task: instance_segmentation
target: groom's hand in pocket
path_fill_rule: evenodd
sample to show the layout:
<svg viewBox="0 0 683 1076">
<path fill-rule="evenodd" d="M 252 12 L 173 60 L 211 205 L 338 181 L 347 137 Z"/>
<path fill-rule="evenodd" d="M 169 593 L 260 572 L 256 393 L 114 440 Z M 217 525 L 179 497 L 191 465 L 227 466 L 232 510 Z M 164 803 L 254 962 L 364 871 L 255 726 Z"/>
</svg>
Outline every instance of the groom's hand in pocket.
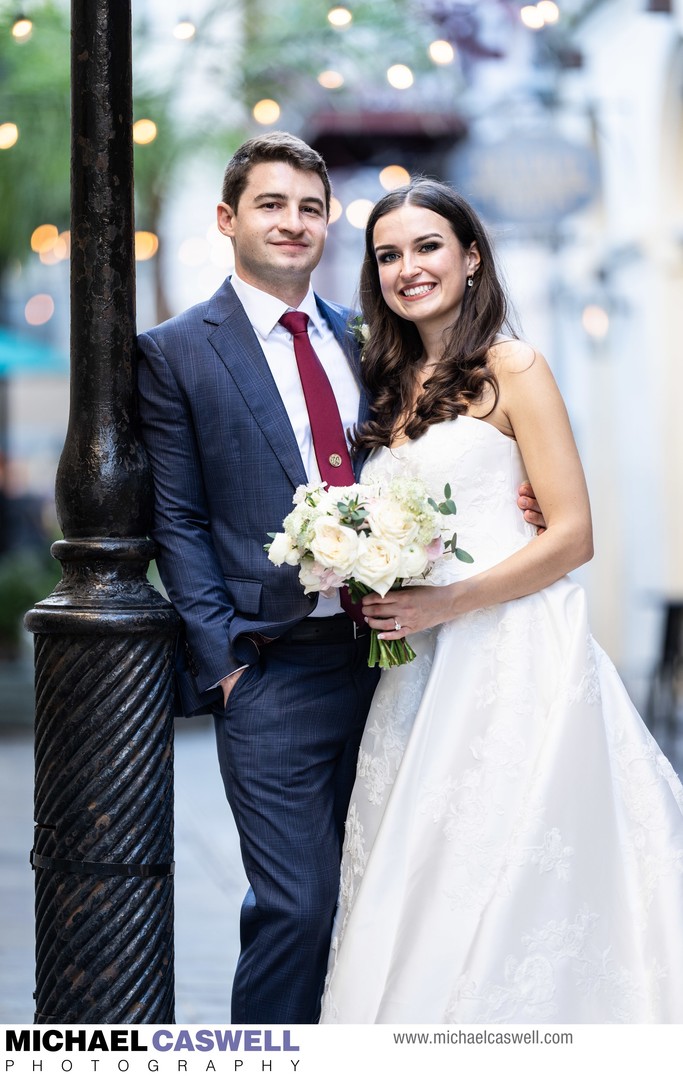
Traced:
<svg viewBox="0 0 683 1076">
<path fill-rule="evenodd" d="M 241 675 L 245 670 L 246 666 L 237 670 L 228 676 L 222 679 L 219 683 L 223 693 L 224 709 L 227 705 L 230 694 Z"/>
<path fill-rule="evenodd" d="M 533 490 L 529 482 L 525 482 L 518 488 L 518 498 L 517 502 L 518 506 L 523 513 L 525 520 L 536 527 L 539 534 L 543 532 L 546 528 L 546 523 L 538 503 L 535 498 Z"/>
</svg>

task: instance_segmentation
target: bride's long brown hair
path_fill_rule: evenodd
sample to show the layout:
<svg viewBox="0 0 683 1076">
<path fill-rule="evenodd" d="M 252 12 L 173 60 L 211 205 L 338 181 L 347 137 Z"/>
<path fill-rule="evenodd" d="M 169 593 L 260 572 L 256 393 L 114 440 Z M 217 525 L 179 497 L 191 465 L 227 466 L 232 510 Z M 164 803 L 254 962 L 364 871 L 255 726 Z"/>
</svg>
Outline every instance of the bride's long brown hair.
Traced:
<svg viewBox="0 0 683 1076">
<path fill-rule="evenodd" d="M 422 435 L 429 425 L 455 418 L 481 397 L 487 385 L 493 389 L 495 406 L 498 390 L 495 376 L 488 364 L 488 353 L 498 334 L 504 330 L 511 336 L 515 335 L 508 321 L 508 306 L 505 292 L 497 274 L 491 244 L 479 218 L 467 201 L 449 186 L 433 180 L 420 179 L 392 191 L 377 202 L 370 214 L 365 233 L 365 253 L 360 276 L 359 296 L 363 319 L 369 327 L 369 339 L 363 350 L 362 376 L 371 404 L 371 417 L 354 434 L 354 446 L 358 450 L 389 444 L 399 424 L 402 436 L 415 439 Z M 442 357 L 414 403 L 417 376 L 423 356 L 423 346 L 415 324 L 402 318 L 388 307 L 382 295 L 373 240 L 375 226 L 380 218 L 406 204 L 428 209 L 446 219 L 465 252 L 476 242 L 481 261 L 474 274 L 472 287 L 466 286 L 459 316 L 445 337 Z"/>
</svg>

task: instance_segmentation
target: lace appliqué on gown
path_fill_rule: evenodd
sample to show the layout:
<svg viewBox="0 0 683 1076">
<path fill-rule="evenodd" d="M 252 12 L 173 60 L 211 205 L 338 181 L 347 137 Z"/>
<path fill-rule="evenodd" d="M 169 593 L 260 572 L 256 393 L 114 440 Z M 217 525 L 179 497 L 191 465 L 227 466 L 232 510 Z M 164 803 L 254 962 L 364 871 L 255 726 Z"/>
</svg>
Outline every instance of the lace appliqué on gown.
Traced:
<svg viewBox="0 0 683 1076">
<path fill-rule="evenodd" d="M 639 983 L 632 973 L 611 956 L 609 948 L 601 950 L 592 940 L 599 917 L 583 907 L 573 920 L 551 920 L 541 928 L 522 938 L 523 957 L 508 956 L 504 963 L 502 981 L 485 983 L 481 988 L 464 977 L 458 984 L 445 1015 L 449 1022 L 467 1022 L 470 1009 L 476 1014 L 476 1022 L 503 1023 L 522 1021 L 535 1022 L 555 1021 L 561 1017 L 560 1002 L 564 991 L 558 985 L 559 974 L 570 978 L 576 991 L 603 1013 L 603 1022 L 625 1023 L 641 1019 L 649 998 L 658 999 L 667 974 L 654 959 L 646 972 L 645 985 Z"/>
</svg>

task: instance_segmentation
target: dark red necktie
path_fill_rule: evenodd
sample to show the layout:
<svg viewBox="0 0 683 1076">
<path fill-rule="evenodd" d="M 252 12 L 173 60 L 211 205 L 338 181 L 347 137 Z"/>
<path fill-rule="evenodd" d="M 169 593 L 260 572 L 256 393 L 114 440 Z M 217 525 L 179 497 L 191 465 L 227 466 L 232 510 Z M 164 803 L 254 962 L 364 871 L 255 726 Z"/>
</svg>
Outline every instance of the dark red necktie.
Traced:
<svg viewBox="0 0 683 1076">
<path fill-rule="evenodd" d="M 300 311 L 290 311 L 279 318 L 280 322 L 293 336 L 294 351 L 308 413 L 314 449 L 321 477 L 329 486 L 340 486 L 354 484 L 355 477 L 334 392 L 320 360 L 312 346 L 308 333 L 309 315 Z M 343 609 L 359 624 L 365 625 L 359 605 L 352 603 L 346 587 L 340 589 L 340 598 Z"/>
<path fill-rule="evenodd" d="M 321 478 L 331 486 L 354 484 L 355 479 L 337 403 L 331 385 L 319 358 L 313 348 L 307 330 L 309 315 L 299 311 L 291 311 L 281 317 L 280 322 L 293 336 L 294 351 L 308 412 L 314 448 Z"/>
</svg>

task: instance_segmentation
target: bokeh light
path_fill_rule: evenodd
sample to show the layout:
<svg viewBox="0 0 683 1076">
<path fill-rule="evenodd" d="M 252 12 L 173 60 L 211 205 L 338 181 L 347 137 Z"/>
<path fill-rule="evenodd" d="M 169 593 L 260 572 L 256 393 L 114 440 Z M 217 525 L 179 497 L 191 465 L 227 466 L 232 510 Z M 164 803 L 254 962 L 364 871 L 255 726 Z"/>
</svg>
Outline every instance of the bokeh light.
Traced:
<svg viewBox="0 0 683 1076">
<path fill-rule="evenodd" d="M 257 102 L 252 111 L 255 120 L 262 125 L 269 125 L 277 122 L 281 113 L 280 105 L 275 101 L 271 99 L 263 99 Z"/>
<path fill-rule="evenodd" d="M 234 252 L 232 244 L 230 240 L 220 232 L 216 224 L 212 224 L 207 231 L 206 236 L 210 249 L 209 259 L 210 265 L 218 267 L 224 271 L 234 266 Z"/>
<path fill-rule="evenodd" d="M 410 174 L 402 165 L 389 165 L 382 169 L 379 174 L 379 179 L 380 183 L 385 190 L 389 191 L 401 186 L 410 182 Z"/>
<path fill-rule="evenodd" d="M 198 267 L 206 263 L 209 257 L 210 252 L 210 248 L 207 240 L 201 237 L 191 237 L 184 240 L 181 244 L 178 251 L 178 258 L 181 263 L 189 267 Z"/>
<path fill-rule="evenodd" d="M 59 233 L 57 227 L 49 223 L 38 226 L 32 233 L 30 243 L 31 249 L 37 253 L 44 253 L 52 249 L 58 237 Z"/>
<path fill-rule="evenodd" d="M 15 145 L 19 136 L 19 130 L 16 124 L 10 122 L 6 122 L 0 125 L 0 149 L 8 149 Z"/>
<path fill-rule="evenodd" d="M 42 325 L 49 321 L 54 314 L 55 306 L 53 298 L 48 294 L 43 293 L 32 296 L 27 302 L 24 309 L 25 320 L 28 324 L 36 326 Z"/>
<path fill-rule="evenodd" d="M 136 144 L 141 145 L 145 145 L 151 143 L 157 136 L 157 125 L 150 119 L 146 118 L 142 118 L 133 123 L 133 139 Z"/>
<path fill-rule="evenodd" d="M 12 27 L 11 33 L 17 43 L 23 43 L 29 40 L 32 35 L 33 28 L 33 24 L 31 20 L 25 17 L 18 17 Z"/>
<path fill-rule="evenodd" d="M 180 19 L 175 26 L 173 30 L 173 36 L 178 40 L 184 41 L 191 40 L 196 35 L 196 25 L 189 19 Z"/>
<path fill-rule="evenodd" d="M 61 233 L 48 244 L 46 243 L 39 253 L 39 258 L 42 264 L 52 266 L 69 259 L 70 255 L 70 232 L 66 231 Z"/>
<path fill-rule="evenodd" d="M 341 202 L 333 195 L 330 200 L 330 208 L 329 223 L 332 224 L 336 222 L 341 216 L 343 212 L 343 207 Z"/>
<path fill-rule="evenodd" d="M 341 73 L 333 70 L 323 70 L 317 77 L 317 81 L 323 88 L 330 89 L 336 89 L 340 87 L 344 84 L 344 78 Z"/>
<path fill-rule="evenodd" d="M 559 22 L 560 12 L 558 5 L 552 0 L 539 0 L 536 6 L 541 16 L 546 24 L 553 24 Z"/>
<path fill-rule="evenodd" d="M 159 244 L 158 238 L 154 233 L 147 231 L 136 231 L 135 236 L 135 257 L 136 261 L 144 261 L 149 260 L 154 257 L 158 250 Z"/>
<path fill-rule="evenodd" d="M 583 310 L 581 318 L 582 325 L 586 333 L 594 340 L 604 340 L 609 331 L 609 315 L 605 309 L 597 304 L 587 304 Z"/>
<path fill-rule="evenodd" d="M 355 228 L 362 229 L 365 227 L 368 217 L 373 206 L 373 202 L 368 199 L 361 198 L 353 201 L 348 205 L 345 215 L 350 224 Z"/>
<path fill-rule="evenodd" d="M 52 266 L 69 259 L 70 255 L 70 231 L 64 231 L 58 234 L 58 230 L 53 224 L 43 224 L 34 229 L 30 241 L 31 249 L 38 254 L 41 262 L 45 265 Z"/>
<path fill-rule="evenodd" d="M 52 248 L 52 251 L 58 261 L 63 261 L 70 258 L 71 250 L 71 234 L 68 230 L 60 233 Z"/>
<path fill-rule="evenodd" d="M 396 64 L 389 67 L 386 73 L 387 80 L 395 89 L 406 89 L 413 85 L 414 81 L 414 77 L 410 68 L 403 64 Z"/>
<path fill-rule="evenodd" d="M 439 39 L 434 41 L 429 45 L 428 52 L 431 59 L 434 63 L 441 65 L 446 65 L 452 63 L 455 57 L 455 51 L 452 45 L 446 40 Z"/>
<path fill-rule="evenodd" d="M 347 27 L 351 24 L 353 17 L 351 12 L 345 7 L 339 6 L 331 9 L 328 13 L 327 18 L 331 25 L 338 29 L 342 29 Z"/>
<path fill-rule="evenodd" d="M 544 24 L 544 20 L 542 15 L 537 6 L 533 5 L 526 5 L 520 9 L 520 16 L 521 20 L 526 27 L 530 29 L 537 30 L 542 28 Z"/>
</svg>

